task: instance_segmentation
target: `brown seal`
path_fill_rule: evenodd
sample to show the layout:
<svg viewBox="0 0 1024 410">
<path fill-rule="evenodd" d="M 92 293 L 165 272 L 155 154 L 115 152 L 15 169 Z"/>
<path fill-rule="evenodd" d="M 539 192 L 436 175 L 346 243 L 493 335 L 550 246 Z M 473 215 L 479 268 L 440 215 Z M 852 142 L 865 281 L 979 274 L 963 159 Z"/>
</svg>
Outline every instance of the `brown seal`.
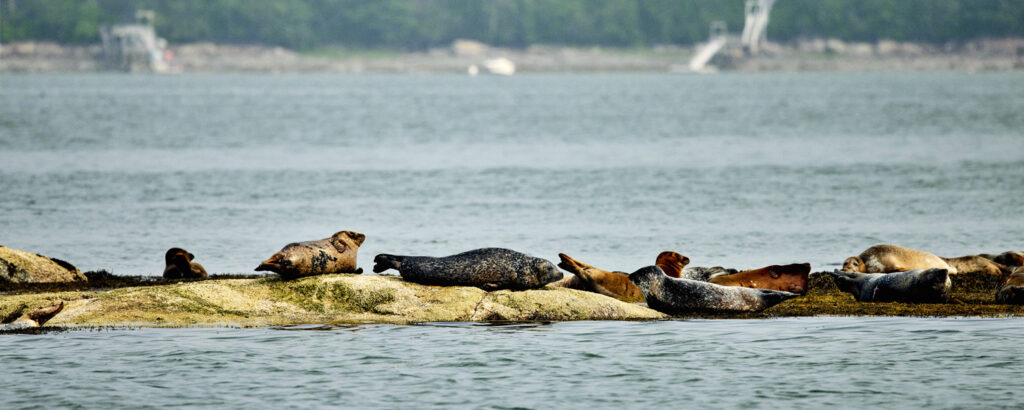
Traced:
<svg viewBox="0 0 1024 410">
<path fill-rule="evenodd" d="M 28 313 L 24 314 L 9 322 L 5 321 L 0 325 L 0 331 L 15 331 L 21 329 L 40 327 L 59 313 L 64 307 L 64 302 L 62 301 L 58 304 L 40 308 Z"/>
<path fill-rule="evenodd" d="M 1005 304 L 1011 304 L 1024 305 L 1024 266 L 1016 268 L 1004 281 L 996 294 L 996 303 Z"/>
<path fill-rule="evenodd" d="M 955 258 L 941 258 L 959 273 L 971 273 L 978 272 L 995 276 L 1000 276 L 1011 271 L 1011 268 L 978 255 L 971 255 Z"/>
<path fill-rule="evenodd" d="M 165 269 L 162 276 L 167 279 L 206 279 L 208 275 L 202 265 L 193 261 L 194 255 L 183 249 L 175 247 L 168 250 L 165 254 Z"/>
<path fill-rule="evenodd" d="M 688 257 L 682 255 L 676 252 L 668 251 L 664 251 L 657 256 L 655 265 L 661 268 L 665 273 L 667 275 L 674 278 L 680 278 L 683 270 L 690 261 Z"/>
<path fill-rule="evenodd" d="M 284 279 L 291 279 L 308 276 L 337 273 L 362 273 L 362 269 L 357 267 L 357 251 L 366 238 L 364 234 L 351 231 L 340 231 L 327 238 L 315 241 L 292 243 L 287 245 L 257 267 L 255 271 L 269 271 L 277 273 Z"/>
<path fill-rule="evenodd" d="M 733 286 L 784 291 L 800 294 L 805 294 L 807 290 L 807 284 L 811 267 L 809 263 L 800 263 L 802 264 L 772 265 L 757 269 L 739 272 L 734 274 L 716 276 L 709 279 L 710 283 L 726 286 Z"/>
<path fill-rule="evenodd" d="M 598 293 L 628 302 L 645 302 L 644 295 L 629 279 L 628 274 L 617 272 L 611 272 L 599 269 L 574 259 L 561 252 L 559 256 L 561 260 L 557 265 L 567 271 L 574 273 L 584 290 Z"/>
<path fill-rule="evenodd" d="M 848 258 L 844 261 L 842 271 L 853 273 L 881 273 L 898 272 L 912 270 L 937 268 L 947 270 L 949 274 L 954 274 L 958 271 L 939 257 L 927 252 L 898 246 L 881 244 L 870 247 L 858 256 Z"/>
<path fill-rule="evenodd" d="M 984 254 L 978 255 L 995 262 L 1006 266 L 1013 267 L 1024 265 L 1024 252 L 1016 251 L 1008 251 L 997 255 L 989 254 Z"/>
</svg>

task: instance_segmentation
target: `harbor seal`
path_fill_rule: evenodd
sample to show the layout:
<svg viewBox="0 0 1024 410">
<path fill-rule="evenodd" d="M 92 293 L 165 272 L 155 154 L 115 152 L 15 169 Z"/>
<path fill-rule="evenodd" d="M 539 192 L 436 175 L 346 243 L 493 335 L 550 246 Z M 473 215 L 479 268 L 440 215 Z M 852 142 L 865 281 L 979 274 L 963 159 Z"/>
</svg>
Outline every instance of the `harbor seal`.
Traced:
<svg viewBox="0 0 1024 410">
<path fill-rule="evenodd" d="M 285 279 L 291 279 L 308 276 L 337 273 L 362 273 L 362 269 L 357 267 L 357 250 L 365 242 L 366 235 L 353 231 L 340 231 L 322 240 L 293 243 L 287 245 L 257 267 L 255 271 L 270 271 L 278 274 Z"/>
<path fill-rule="evenodd" d="M 999 276 L 1008 273 L 1012 270 L 1010 267 L 997 263 L 989 259 L 976 255 L 971 255 L 955 258 L 951 258 L 939 257 L 959 273 L 971 273 L 978 272 L 995 276 Z"/>
<path fill-rule="evenodd" d="M 930 253 L 918 250 L 891 245 L 880 244 L 870 247 L 858 256 L 845 259 L 841 271 L 851 273 L 879 273 L 898 272 L 912 270 L 937 268 L 947 270 L 949 274 L 956 274 L 957 270 L 938 257 Z"/>
<path fill-rule="evenodd" d="M 852 294 L 856 300 L 863 302 L 946 303 L 950 298 L 951 284 L 947 269 L 933 268 L 931 269 L 919 269 L 885 274 L 879 273 L 853 273 L 837 271 L 830 273 L 833 277 L 838 288 L 843 291 Z"/>
<path fill-rule="evenodd" d="M 554 264 L 547 260 L 526 255 L 512 250 L 500 248 L 483 248 L 445 257 L 407 256 L 384 254 L 377 255 L 374 259 L 374 272 L 379 273 L 389 269 L 395 269 L 406 281 L 429 285 L 456 286 L 474 286 L 489 291 L 501 289 L 521 290 L 542 288 L 547 284 L 561 279 L 563 275 Z"/>
<path fill-rule="evenodd" d="M 799 295 L 790 292 L 740 287 L 730 287 L 699 281 L 668 277 L 658 266 L 648 266 L 629 275 L 629 279 L 641 290 L 649 307 L 665 314 L 708 313 L 725 313 L 758 312 Z"/>
<path fill-rule="evenodd" d="M 709 279 L 710 283 L 726 286 L 738 286 L 752 288 L 785 291 L 800 294 L 805 294 L 807 290 L 807 284 L 811 267 L 809 263 L 800 263 L 802 264 L 772 265 L 757 269 L 739 272 L 734 274 L 716 276 Z"/>
<path fill-rule="evenodd" d="M 63 300 L 58 304 L 44 307 L 22 315 L 11 321 L 0 324 L 0 331 L 16 330 L 30 328 L 40 327 L 59 313 L 64 307 Z"/>
<path fill-rule="evenodd" d="M 203 266 L 193 261 L 194 255 L 184 249 L 175 247 L 168 250 L 165 254 L 165 269 L 162 276 L 166 279 L 206 279 L 208 275 Z"/>
<path fill-rule="evenodd" d="M 560 261 L 558 266 L 572 273 L 582 290 L 601 294 L 632 303 L 645 301 L 644 297 L 640 290 L 629 279 L 628 274 L 620 272 L 611 272 L 599 269 L 574 259 L 563 253 L 559 254 Z"/>
<path fill-rule="evenodd" d="M 984 254 L 978 255 L 995 262 L 1006 266 L 1013 267 L 1024 265 L 1024 252 L 1016 251 L 1008 251 L 997 255 L 989 254 Z"/>
<path fill-rule="evenodd" d="M 708 282 L 710 279 L 718 276 L 734 274 L 738 273 L 738 270 L 725 268 L 720 266 L 715 266 L 713 267 L 690 267 L 683 270 L 680 274 L 679 278 Z"/>
<path fill-rule="evenodd" d="M 655 265 L 661 268 L 664 272 L 667 275 L 674 278 L 680 278 L 685 266 L 689 264 L 690 260 L 689 258 L 673 251 L 664 251 L 657 256 Z"/>
<path fill-rule="evenodd" d="M 1024 305 L 1024 266 L 1015 269 L 1005 280 L 996 294 L 996 303 L 1003 304 L 1009 304 Z"/>
</svg>

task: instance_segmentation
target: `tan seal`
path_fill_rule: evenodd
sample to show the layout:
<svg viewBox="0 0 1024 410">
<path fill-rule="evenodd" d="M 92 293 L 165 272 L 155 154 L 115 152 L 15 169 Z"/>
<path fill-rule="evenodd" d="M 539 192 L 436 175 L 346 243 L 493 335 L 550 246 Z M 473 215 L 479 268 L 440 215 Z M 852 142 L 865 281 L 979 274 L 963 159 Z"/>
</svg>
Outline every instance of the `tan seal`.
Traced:
<svg viewBox="0 0 1024 410">
<path fill-rule="evenodd" d="M 957 270 L 937 256 L 927 252 L 898 246 L 881 244 L 870 247 L 858 256 L 847 258 L 843 264 L 842 271 L 853 273 L 880 273 L 899 272 L 912 270 L 937 268 L 947 270 L 949 274 L 956 274 Z"/>
<path fill-rule="evenodd" d="M 1000 276 L 1011 271 L 1012 269 L 1004 265 L 995 262 L 989 259 L 976 255 L 970 255 L 956 258 L 941 258 L 948 264 L 955 269 L 959 273 L 973 273 L 978 272 L 995 276 Z"/>
<path fill-rule="evenodd" d="M 195 255 L 183 249 L 175 247 L 168 250 L 165 254 L 165 269 L 162 276 L 167 279 L 206 279 L 208 275 L 203 266 L 198 263 L 193 261 Z"/>
<path fill-rule="evenodd" d="M 351 231 L 339 231 L 330 237 L 321 240 L 293 243 L 287 245 L 257 267 L 255 271 L 269 271 L 277 273 L 284 279 L 290 279 L 307 276 L 337 273 L 362 273 L 362 269 L 357 267 L 357 251 L 366 238 L 364 234 Z"/>
<path fill-rule="evenodd" d="M 558 266 L 574 274 L 583 290 L 598 293 L 628 302 L 644 302 L 643 293 L 629 279 L 628 274 L 617 272 L 611 272 L 599 269 L 574 259 L 563 253 L 559 253 L 560 260 Z"/>
</svg>

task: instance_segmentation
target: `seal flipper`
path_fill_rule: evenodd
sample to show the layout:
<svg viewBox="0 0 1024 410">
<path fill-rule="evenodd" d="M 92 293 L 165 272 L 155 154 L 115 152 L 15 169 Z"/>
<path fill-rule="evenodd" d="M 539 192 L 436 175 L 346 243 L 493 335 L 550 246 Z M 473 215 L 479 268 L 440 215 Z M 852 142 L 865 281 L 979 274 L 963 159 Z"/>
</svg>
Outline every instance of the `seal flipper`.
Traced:
<svg viewBox="0 0 1024 410">
<path fill-rule="evenodd" d="M 373 271 L 376 273 L 380 273 L 389 269 L 393 269 L 400 272 L 401 263 L 406 257 L 387 254 L 378 254 L 374 259 L 374 264 Z"/>
<path fill-rule="evenodd" d="M 59 313 L 64 308 L 64 303 L 62 300 L 58 305 L 54 305 L 36 310 L 25 315 L 29 318 L 29 319 L 36 322 L 37 326 L 41 326 Z"/>
</svg>

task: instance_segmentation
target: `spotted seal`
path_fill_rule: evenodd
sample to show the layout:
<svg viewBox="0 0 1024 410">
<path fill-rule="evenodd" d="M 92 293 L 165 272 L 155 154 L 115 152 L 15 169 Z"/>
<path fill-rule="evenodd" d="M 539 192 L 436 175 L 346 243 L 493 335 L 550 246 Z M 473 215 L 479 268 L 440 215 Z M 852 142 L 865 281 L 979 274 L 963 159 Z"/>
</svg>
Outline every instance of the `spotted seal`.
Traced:
<svg viewBox="0 0 1024 410">
<path fill-rule="evenodd" d="M 667 276 L 658 266 L 648 266 L 629 274 L 629 278 L 642 292 L 650 308 L 670 315 L 693 313 L 724 313 L 757 312 L 799 295 L 790 292 L 740 287 L 728 287 L 705 282 L 687 279 L 678 279 Z"/>
<path fill-rule="evenodd" d="M 362 269 L 357 267 L 357 250 L 365 242 L 366 235 L 351 231 L 340 231 L 322 240 L 293 243 L 287 245 L 257 267 L 255 271 L 270 271 L 278 274 L 285 279 L 291 279 L 308 276 L 337 273 L 362 273 Z"/>
<path fill-rule="evenodd" d="M 805 294 L 807 290 L 807 284 L 811 267 L 809 263 L 798 263 L 800 264 L 772 265 L 757 269 L 739 272 L 734 274 L 716 276 L 709 279 L 710 283 L 726 286 L 738 286 L 752 288 L 778 290 L 801 294 Z"/>
<path fill-rule="evenodd" d="M 1024 266 L 1016 268 L 1005 280 L 996 294 L 996 303 L 1003 304 L 1009 304 L 1024 305 Z"/>
<path fill-rule="evenodd" d="M 564 253 L 560 253 L 559 267 L 574 274 L 569 278 L 576 278 L 571 284 L 578 287 L 573 288 L 601 294 L 628 302 L 644 302 L 644 297 L 640 290 L 628 279 L 628 274 L 620 272 L 611 272 L 599 269 L 570 257 Z M 560 286 L 559 281 L 552 285 Z"/>
<path fill-rule="evenodd" d="M 512 250 L 501 248 L 483 248 L 445 257 L 411 256 L 380 254 L 374 258 L 374 272 L 379 273 L 392 269 L 398 271 L 404 280 L 427 285 L 458 286 L 474 286 L 489 291 L 501 289 L 522 290 L 539 288 L 562 278 L 562 274 L 554 264 L 547 260 L 526 255 Z"/>
<path fill-rule="evenodd" d="M 851 273 L 883 273 L 922 269 L 938 268 L 947 270 L 949 274 L 956 274 L 957 270 L 937 256 L 927 252 L 893 245 L 880 244 L 868 248 L 858 256 L 845 259 L 841 271 Z"/>
<path fill-rule="evenodd" d="M 165 254 L 165 269 L 162 276 L 166 279 L 206 279 L 208 275 L 203 266 L 198 263 L 193 261 L 195 255 L 183 249 L 174 247 L 168 250 Z"/>
<path fill-rule="evenodd" d="M 58 304 L 44 307 L 22 315 L 9 322 L 0 324 L 0 331 L 16 330 L 30 328 L 40 327 L 59 313 L 64 307 L 63 300 Z"/>
<path fill-rule="evenodd" d="M 835 280 L 837 287 L 844 292 L 851 293 L 858 301 L 865 302 L 937 303 L 947 302 L 950 298 L 951 290 L 951 283 L 947 269 L 934 268 L 912 270 L 885 274 L 877 273 L 866 274 L 837 271 L 830 273 Z"/>
</svg>

